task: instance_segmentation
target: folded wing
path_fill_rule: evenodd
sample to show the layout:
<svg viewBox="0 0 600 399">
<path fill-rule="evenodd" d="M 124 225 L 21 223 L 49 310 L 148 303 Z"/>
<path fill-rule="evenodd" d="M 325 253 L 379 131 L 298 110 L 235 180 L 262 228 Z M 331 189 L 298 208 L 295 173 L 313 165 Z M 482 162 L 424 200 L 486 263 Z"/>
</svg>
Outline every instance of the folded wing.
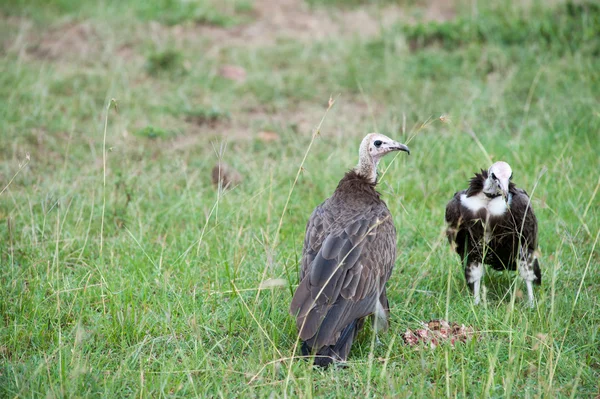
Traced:
<svg viewBox="0 0 600 399">
<path fill-rule="evenodd" d="M 391 273 L 396 254 L 395 239 L 395 229 L 388 210 L 377 208 L 348 220 L 338 216 L 332 219 L 322 204 L 313 212 L 307 226 L 300 276 L 301 280 L 290 307 L 291 313 L 297 317 L 296 321 L 300 334 L 300 338 L 313 347 L 319 347 L 336 343 L 345 327 L 354 321 L 375 312 L 380 296 L 384 294 L 385 284 Z"/>
</svg>

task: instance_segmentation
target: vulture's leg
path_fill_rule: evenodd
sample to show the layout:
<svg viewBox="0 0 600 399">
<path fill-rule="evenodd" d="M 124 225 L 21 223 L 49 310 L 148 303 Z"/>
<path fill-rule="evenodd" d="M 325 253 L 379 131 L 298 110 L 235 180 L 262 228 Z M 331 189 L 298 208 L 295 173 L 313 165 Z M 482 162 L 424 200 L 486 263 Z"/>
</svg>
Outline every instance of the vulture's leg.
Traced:
<svg viewBox="0 0 600 399">
<path fill-rule="evenodd" d="M 386 331 L 389 327 L 388 316 L 389 318 L 389 303 L 386 294 L 385 287 L 382 293 L 376 303 L 376 307 L 372 317 L 373 327 L 375 332 L 375 336 L 376 344 L 380 346 L 379 333 L 381 331 Z"/>
<path fill-rule="evenodd" d="M 379 333 L 378 332 L 387 330 L 389 326 L 388 319 L 389 310 L 388 307 L 389 305 L 384 293 L 376 303 L 376 308 L 374 314 L 374 326 L 375 332 Z M 380 302 L 382 297 L 385 301 L 385 303 Z"/>
<path fill-rule="evenodd" d="M 518 264 L 520 276 L 524 279 L 527 287 L 528 303 L 529 307 L 533 308 L 535 300 L 533 290 L 533 282 L 538 279 L 538 274 L 541 281 L 541 276 L 539 272 L 539 265 L 536 258 L 533 253 L 528 253 L 524 254 L 522 253 Z"/>
<path fill-rule="evenodd" d="M 381 344 L 379 337 L 379 332 L 387 330 L 389 326 L 388 319 L 388 315 L 386 309 L 378 299 L 376 306 L 376 309 L 373 315 L 373 325 L 375 333 L 375 340 L 377 345 Z"/>
<path fill-rule="evenodd" d="M 484 267 L 482 263 L 478 262 L 475 262 L 468 264 L 465 270 L 465 274 L 466 280 L 471 290 L 474 295 L 474 302 L 477 306 L 480 302 L 480 295 L 481 281 L 483 277 L 484 271 Z"/>
</svg>

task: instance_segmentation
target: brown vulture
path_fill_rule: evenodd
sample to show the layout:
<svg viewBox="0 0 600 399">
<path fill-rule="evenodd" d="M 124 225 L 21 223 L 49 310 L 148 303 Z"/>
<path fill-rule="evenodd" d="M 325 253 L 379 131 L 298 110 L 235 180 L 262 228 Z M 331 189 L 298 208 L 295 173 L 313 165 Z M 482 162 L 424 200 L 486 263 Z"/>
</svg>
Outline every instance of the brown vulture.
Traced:
<svg viewBox="0 0 600 399">
<path fill-rule="evenodd" d="M 391 274 L 396 257 L 396 231 L 390 211 L 376 190 L 378 161 L 386 154 L 395 151 L 410 152 L 408 147 L 381 134 L 370 133 L 362 141 L 359 151 L 359 164 L 341 179 L 334 193 L 314 210 L 307 223 L 301 263 L 300 282 L 293 297 L 290 308 L 291 314 L 295 317 L 304 356 L 315 355 L 314 364 L 325 367 L 333 362 L 340 363 L 345 362 L 353 342 L 367 315 L 374 315 L 374 326 L 376 331 L 387 328 L 388 308 L 385 285 Z"/>
<path fill-rule="evenodd" d="M 518 188 L 511 182 L 512 170 L 508 163 L 500 161 L 493 164 L 488 171 L 482 170 L 472 178 L 467 189 L 457 192 L 447 205 L 445 216 L 448 227 L 446 233 L 449 241 L 461 257 L 465 268 L 465 277 L 470 289 L 473 293 L 475 304 L 480 303 L 480 287 L 486 263 L 496 270 L 517 270 L 526 283 L 529 305 L 534 306 L 533 283 L 541 285 L 541 269 L 536 255 L 537 241 L 537 222 L 528 194 L 523 190 Z"/>
</svg>

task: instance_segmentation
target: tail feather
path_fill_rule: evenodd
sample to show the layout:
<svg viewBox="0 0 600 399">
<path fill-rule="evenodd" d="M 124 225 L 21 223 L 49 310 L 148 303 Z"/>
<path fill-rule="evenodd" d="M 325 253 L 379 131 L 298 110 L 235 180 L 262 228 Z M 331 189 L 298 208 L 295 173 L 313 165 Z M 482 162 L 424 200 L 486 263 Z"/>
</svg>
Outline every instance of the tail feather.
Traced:
<svg viewBox="0 0 600 399">
<path fill-rule="evenodd" d="M 328 367 L 331 363 L 338 362 L 344 362 L 347 358 L 354 340 L 363 323 L 362 319 L 358 320 L 355 320 L 345 327 L 335 345 L 324 346 L 315 351 L 313 348 L 308 345 L 306 341 L 302 342 L 301 352 L 305 356 L 314 355 L 314 364 L 321 367 Z"/>
</svg>

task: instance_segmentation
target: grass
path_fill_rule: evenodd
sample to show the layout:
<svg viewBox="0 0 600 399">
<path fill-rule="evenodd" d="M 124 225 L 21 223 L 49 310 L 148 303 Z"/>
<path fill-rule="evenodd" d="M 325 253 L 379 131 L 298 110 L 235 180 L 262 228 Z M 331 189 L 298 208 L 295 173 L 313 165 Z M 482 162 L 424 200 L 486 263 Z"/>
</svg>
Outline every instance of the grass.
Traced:
<svg viewBox="0 0 600 399">
<path fill-rule="evenodd" d="M 121 2 L 114 0 L 105 0 L 99 3 L 84 2 L 78 3 L 68 0 L 52 0 L 48 1 L 32 0 L 0 1 L 0 9 L 9 15 L 26 13 L 35 20 L 49 23 L 63 17 L 106 18 L 117 19 L 125 16 L 135 18 L 142 21 L 157 21 L 169 25 L 174 25 L 182 23 L 191 23 L 225 27 L 231 27 L 250 20 L 252 11 L 252 0 L 192 0 L 188 1 L 174 0 L 161 0 L 150 3 L 138 1 Z"/>
<path fill-rule="evenodd" d="M 528 47 L 540 48 L 547 51 L 577 51 L 598 55 L 600 49 L 594 35 L 600 28 L 600 6 L 594 3 L 576 3 L 568 2 L 565 6 L 555 9 L 535 8 L 536 18 L 522 14 L 517 10 L 503 14 L 498 10 L 491 10 L 474 19 L 470 16 L 464 16 L 451 21 L 447 21 L 436 23 L 409 25 L 400 26 L 405 31 L 407 39 L 413 47 L 424 47 L 437 44 L 447 49 L 453 49 L 473 42 L 498 43 L 516 45 L 530 42 Z"/>
<path fill-rule="evenodd" d="M 96 6 L 64 0 L 50 3 L 2 3 L 3 56 L 0 60 L 0 255 L 0 397 L 247 397 L 348 397 L 352 396 L 423 397 L 593 397 L 600 394 L 599 160 L 600 134 L 598 37 L 586 35 L 588 21 L 598 21 L 597 8 L 587 7 L 572 15 L 564 2 L 538 9 L 519 9 L 516 2 L 490 11 L 483 1 L 444 25 L 385 25 L 376 36 L 335 36 L 322 41 L 277 40 L 276 44 L 242 43 L 198 33 L 184 19 L 157 25 L 138 12 L 147 3 L 99 1 Z M 307 362 L 292 358 L 297 330 L 287 310 L 296 282 L 305 224 L 313 208 L 330 194 L 345 171 L 356 163 L 357 146 L 365 133 L 375 129 L 410 144 L 412 155 L 383 160 L 387 172 L 378 186 L 394 216 L 398 234 L 398 260 L 388 288 L 392 316 L 390 329 L 377 346 L 368 327 L 353 346 L 348 369 L 313 370 Z M 516 183 L 530 192 L 539 222 L 543 286 L 535 289 L 537 307 L 529 311 L 517 274 L 488 272 L 484 305 L 473 308 L 459 261 L 444 239 L 444 205 L 477 169 L 489 166 L 488 156 L 510 162 Z M 403 332 L 435 317 L 471 325 L 481 333 L 478 342 L 416 351 L 402 343 Z M 244 175 L 241 185 L 221 192 L 211 185 L 210 171 L 220 158 Z M 220 65 L 242 66 L 246 79 L 238 82 L 221 76 Z M 494 35 L 456 36 L 466 23 L 469 29 L 495 26 Z M 323 119 L 331 94 L 335 100 L 316 137 L 311 129 Z M 265 130 L 277 133 L 279 141 L 263 142 L 257 134 Z M 509 36 L 523 23 L 528 39 L 515 41 Z M 579 26 L 573 44 L 562 35 L 574 26 Z M 149 15 L 171 12 L 162 1 Z M 228 28 L 215 28 L 215 34 L 226 34 Z M 200 8 L 214 3 L 193 2 Z M 413 32 L 420 32 L 412 47 Z"/>
</svg>

